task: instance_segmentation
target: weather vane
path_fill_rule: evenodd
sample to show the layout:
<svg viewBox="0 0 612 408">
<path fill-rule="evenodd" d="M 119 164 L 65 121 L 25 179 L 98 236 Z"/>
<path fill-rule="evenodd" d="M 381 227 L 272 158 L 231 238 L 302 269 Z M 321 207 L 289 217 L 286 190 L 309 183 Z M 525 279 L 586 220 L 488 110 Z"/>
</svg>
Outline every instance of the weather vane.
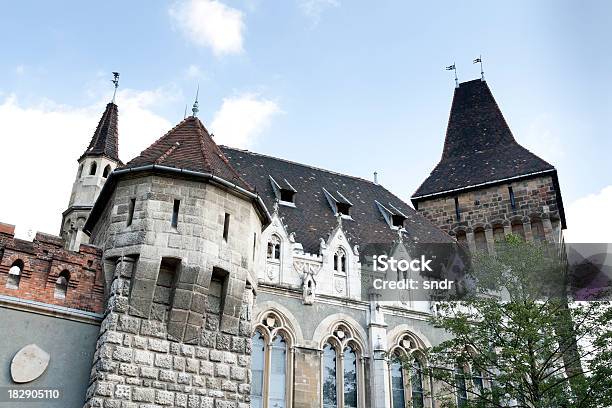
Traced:
<svg viewBox="0 0 612 408">
<path fill-rule="evenodd" d="M 451 65 L 446 67 L 446 70 L 450 71 L 450 70 L 454 71 L 455 79 L 455 83 L 457 89 L 459 86 L 457 74 L 456 68 L 456 64 L 454 63 Z"/>
<path fill-rule="evenodd" d="M 114 79 L 111 80 L 112 83 L 113 81 L 114 87 L 114 91 L 112 101 L 112 103 L 115 103 L 115 101 L 117 89 L 119 85 L 119 75 L 121 75 L 117 72 L 113 72 Z"/>
<path fill-rule="evenodd" d="M 476 64 L 476 63 L 480 63 L 481 75 L 481 80 L 483 81 L 485 80 L 484 76 L 483 65 L 481 54 L 479 57 L 473 60 L 473 63 Z"/>
<path fill-rule="evenodd" d="M 197 117 L 197 113 L 199 112 L 198 105 L 199 89 L 199 85 L 198 83 L 195 100 L 192 109 L 192 115 L 193 117 Z"/>
</svg>

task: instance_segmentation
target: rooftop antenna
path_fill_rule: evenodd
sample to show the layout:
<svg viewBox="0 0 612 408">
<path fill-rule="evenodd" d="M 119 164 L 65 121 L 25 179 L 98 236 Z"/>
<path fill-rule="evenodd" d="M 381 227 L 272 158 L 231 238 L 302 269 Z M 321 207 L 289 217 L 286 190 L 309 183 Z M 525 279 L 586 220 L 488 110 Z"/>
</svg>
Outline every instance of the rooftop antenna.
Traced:
<svg viewBox="0 0 612 408">
<path fill-rule="evenodd" d="M 473 64 L 480 63 L 481 75 L 481 81 L 483 81 L 485 80 L 483 68 L 483 64 L 481 54 L 479 57 L 473 60 Z"/>
<path fill-rule="evenodd" d="M 447 70 L 451 71 L 450 70 L 454 71 L 455 81 L 456 88 L 460 87 L 459 86 L 457 74 L 456 65 L 454 62 L 452 65 L 446 67 L 446 71 Z"/>
<path fill-rule="evenodd" d="M 112 99 L 112 102 L 114 105 L 116 96 L 117 89 L 119 85 L 119 75 L 121 75 L 117 72 L 112 72 L 112 73 L 114 77 L 115 78 L 110 81 L 113 82 L 114 86 L 114 91 Z"/>
<path fill-rule="evenodd" d="M 197 90 L 195 100 L 192 109 L 192 116 L 196 118 L 199 111 L 198 106 L 199 89 L 199 85 L 198 83 Z"/>
<path fill-rule="evenodd" d="M 184 120 L 187 116 L 187 109 L 188 105 L 186 103 L 184 113 L 184 118 L 183 118 Z"/>
</svg>

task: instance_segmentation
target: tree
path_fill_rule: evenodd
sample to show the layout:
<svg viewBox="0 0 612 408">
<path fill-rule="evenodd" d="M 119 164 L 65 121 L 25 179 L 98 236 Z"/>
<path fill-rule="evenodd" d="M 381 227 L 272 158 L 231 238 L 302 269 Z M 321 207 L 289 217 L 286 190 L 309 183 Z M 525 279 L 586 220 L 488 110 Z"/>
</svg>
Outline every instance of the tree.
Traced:
<svg viewBox="0 0 612 408">
<path fill-rule="evenodd" d="M 474 254 L 466 279 L 470 289 L 461 300 L 439 302 L 437 314 L 430 318 L 434 326 L 447 331 L 448 339 L 428 350 L 429 374 L 446 391 L 441 397 L 438 390 L 434 397 L 446 406 L 476 407 L 528 407 L 541 408 L 556 407 L 596 408 L 612 406 L 612 309 L 608 301 L 568 301 L 570 276 L 564 258 L 559 255 L 558 247 L 550 244 L 526 242 L 512 234 L 496 248 L 495 255 Z"/>
</svg>

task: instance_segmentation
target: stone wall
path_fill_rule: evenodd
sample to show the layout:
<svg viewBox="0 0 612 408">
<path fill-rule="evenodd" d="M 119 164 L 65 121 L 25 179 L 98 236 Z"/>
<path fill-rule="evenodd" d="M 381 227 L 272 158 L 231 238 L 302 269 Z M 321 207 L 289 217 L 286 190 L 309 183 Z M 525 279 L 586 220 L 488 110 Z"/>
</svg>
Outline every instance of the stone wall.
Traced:
<svg viewBox="0 0 612 408">
<path fill-rule="evenodd" d="M 255 269 L 262 225 L 251 202 L 214 185 L 193 181 L 150 175 L 144 177 L 120 180 L 91 236 L 92 242 L 103 248 L 107 275 L 111 277 L 110 294 L 105 317 L 102 323 L 87 398 L 87 407 L 109 407 L 134 408 L 162 406 L 216 408 L 245 408 L 249 406 L 250 381 L 251 315 Z M 180 200 L 177 227 L 172 227 L 171 222 L 175 200 Z M 225 214 L 230 214 L 228 240 L 223 237 Z M 133 198 L 135 202 L 132 223 L 127 225 L 130 202 Z"/>
<path fill-rule="evenodd" d="M 486 237 L 488 241 L 493 239 L 493 229 L 497 226 L 503 228 L 507 234 L 512 231 L 512 224 L 525 224 L 524 230 L 526 238 L 532 238 L 531 231 L 531 222 L 541 220 L 547 240 L 557 240 L 560 233 L 560 218 L 557 200 L 557 192 L 551 176 L 542 176 L 473 190 L 437 198 L 425 199 L 418 202 L 418 211 L 441 229 L 454 235 L 459 231 L 463 231 L 469 234 L 478 228 L 489 230 Z M 455 197 L 458 203 L 461 218 L 457 219 Z M 511 187 L 514 195 L 514 209 L 512 205 L 509 187 Z"/>
<path fill-rule="evenodd" d="M 79 253 L 64 249 L 64 242 L 61 238 L 38 232 L 32 242 L 14 238 L 14 226 L 6 224 L 0 224 L 0 295 L 3 295 L 97 313 L 102 313 L 104 301 L 104 282 L 101 264 L 101 250 L 88 245 L 81 245 Z M 69 273 L 68 287 L 64 298 L 55 296 L 56 282 L 60 274 L 65 271 Z M 23 263 L 18 285 L 7 285 L 10 270 L 12 266 L 19 262 Z"/>
</svg>

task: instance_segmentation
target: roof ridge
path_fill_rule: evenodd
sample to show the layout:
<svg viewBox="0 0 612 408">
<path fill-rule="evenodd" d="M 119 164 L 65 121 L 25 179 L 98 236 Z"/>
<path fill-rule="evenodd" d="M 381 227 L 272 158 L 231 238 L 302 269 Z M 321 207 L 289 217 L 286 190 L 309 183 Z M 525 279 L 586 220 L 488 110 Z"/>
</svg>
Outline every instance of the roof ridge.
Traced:
<svg viewBox="0 0 612 408">
<path fill-rule="evenodd" d="M 203 160 L 205 164 L 208 168 L 213 169 L 213 168 L 206 154 L 206 150 L 204 144 L 204 134 L 203 130 L 206 130 L 205 128 L 203 129 L 203 125 L 200 120 L 194 117 L 196 120 L 196 126 L 198 134 L 199 143 L 201 151 L 200 152 L 202 156 Z M 205 132 L 208 133 L 207 131 Z"/>
<path fill-rule="evenodd" d="M 379 183 L 374 183 L 373 181 L 360 177 L 334 171 L 294 161 L 273 156 L 266 154 L 254 152 L 247 149 L 236 148 L 224 145 L 220 145 L 219 147 L 225 148 L 237 151 L 246 152 L 250 154 L 273 159 L 287 163 L 304 167 L 320 171 L 327 173 L 341 176 L 349 178 L 363 181 L 375 185 L 382 185 Z"/>
</svg>

